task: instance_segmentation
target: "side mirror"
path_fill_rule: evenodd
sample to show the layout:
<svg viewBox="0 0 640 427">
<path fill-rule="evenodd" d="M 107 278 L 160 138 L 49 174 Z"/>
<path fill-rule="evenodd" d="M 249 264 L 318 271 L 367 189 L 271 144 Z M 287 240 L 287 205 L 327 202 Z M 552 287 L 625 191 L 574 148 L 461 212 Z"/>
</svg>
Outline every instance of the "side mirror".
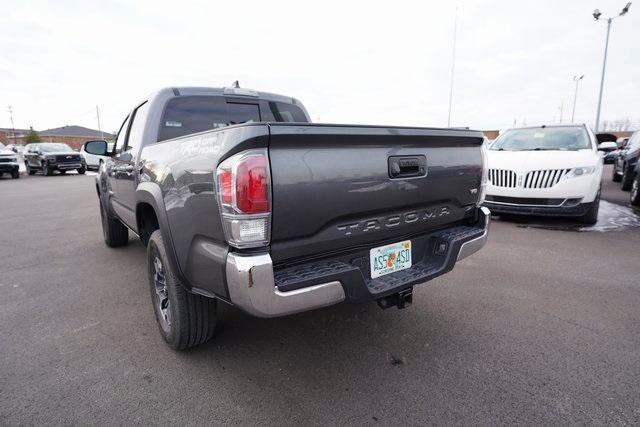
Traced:
<svg viewBox="0 0 640 427">
<path fill-rule="evenodd" d="M 103 140 L 96 140 L 90 141 L 85 142 L 84 147 L 84 151 L 90 154 L 102 156 L 108 156 L 109 154 L 107 151 L 107 142 Z"/>
<path fill-rule="evenodd" d="M 608 142 L 603 142 L 598 145 L 598 150 L 601 151 L 606 152 L 610 152 L 618 149 L 617 145 L 615 142 L 611 141 L 606 141 Z"/>
</svg>

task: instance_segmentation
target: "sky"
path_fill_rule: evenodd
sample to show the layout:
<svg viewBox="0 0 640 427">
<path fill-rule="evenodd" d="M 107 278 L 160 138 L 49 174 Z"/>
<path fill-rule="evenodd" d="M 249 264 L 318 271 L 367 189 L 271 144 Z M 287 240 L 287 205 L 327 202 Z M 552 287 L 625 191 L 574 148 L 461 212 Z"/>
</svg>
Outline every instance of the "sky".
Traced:
<svg viewBox="0 0 640 427">
<path fill-rule="evenodd" d="M 458 17 L 451 126 L 467 126 L 478 129 L 502 129 L 514 125 L 559 123 L 561 103 L 563 123 L 570 121 L 574 97 L 573 75 L 584 75 L 577 97 L 575 121 L 594 125 L 607 22 L 595 22 L 590 13 L 598 7 L 605 17 L 618 15 L 626 0 L 484 1 L 276 1 L 86 1 L 58 0 L 54 1 L 0 0 L 5 17 L 0 24 L 0 127 L 11 127 L 8 106 L 12 108 L 15 128 L 43 129 L 75 124 L 97 129 L 96 106 L 100 108 L 101 128 L 106 131 L 115 131 L 130 109 L 152 91 L 169 86 L 227 86 L 237 79 L 242 87 L 293 96 L 304 103 L 314 122 L 446 127 L 447 122 L 456 8 Z M 640 1 L 626 16 L 613 20 L 602 108 L 602 120 L 628 119 L 640 123 Z"/>
</svg>

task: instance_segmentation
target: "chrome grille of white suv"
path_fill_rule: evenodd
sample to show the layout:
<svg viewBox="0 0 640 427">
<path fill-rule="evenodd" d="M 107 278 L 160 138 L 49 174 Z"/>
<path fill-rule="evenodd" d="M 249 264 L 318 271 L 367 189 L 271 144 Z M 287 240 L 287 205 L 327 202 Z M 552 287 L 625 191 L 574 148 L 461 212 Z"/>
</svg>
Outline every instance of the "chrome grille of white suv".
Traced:
<svg viewBox="0 0 640 427">
<path fill-rule="evenodd" d="M 494 169 L 489 169 L 489 179 L 494 186 L 501 187 L 516 188 L 516 173 L 510 170 Z"/>
<path fill-rule="evenodd" d="M 552 187 L 558 183 L 564 175 L 566 175 L 571 169 L 557 169 L 555 170 L 540 170 L 532 171 L 528 172 L 525 178 L 524 183 L 524 188 L 548 188 Z"/>
</svg>

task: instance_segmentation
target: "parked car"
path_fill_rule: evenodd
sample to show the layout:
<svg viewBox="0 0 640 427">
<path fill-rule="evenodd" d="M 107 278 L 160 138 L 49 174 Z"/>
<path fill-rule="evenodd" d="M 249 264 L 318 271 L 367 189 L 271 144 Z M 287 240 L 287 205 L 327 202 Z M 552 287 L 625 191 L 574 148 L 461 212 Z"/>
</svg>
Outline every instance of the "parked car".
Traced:
<svg viewBox="0 0 640 427">
<path fill-rule="evenodd" d="M 613 151 L 606 153 L 604 157 L 604 164 L 614 164 L 619 156 L 626 146 L 629 138 L 627 137 L 617 138 L 616 145 L 617 143 L 617 149 Z M 612 178 L 615 182 L 619 182 L 619 179 L 616 180 L 616 176 L 615 171 Z"/>
<path fill-rule="evenodd" d="M 601 132 L 596 134 L 595 134 L 598 145 L 604 142 L 616 142 L 618 138 L 613 134 L 605 132 Z M 614 161 L 617 154 L 617 150 L 612 150 L 604 154 L 604 164 L 613 164 Z"/>
<path fill-rule="evenodd" d="M 44 175 L 52 175 L 55 170 L 61 173 L 65 173 L 70 170 L 74 170 L 83 175 L 86 171 L 86 164 L 81 154 L 71 149 L 67 144 L 59 143 L 37 143 L 35 144 L 27 144 L 24 154 L 25 164 L 26 170 L 29 175 L 33 175 L 39 170 Z"/>
<path fill-rule="evenodd" d="M 84 148 L 86 144 L 86 142 L 79 150 L 83 157 L 85 161 L 88 170 L 98 170 L 100 166 L 106 158 L 105 156 L 99 156 L 91 154 L 86 152 Z M 108 147 L 111 148 L 113 147 L 113 143 L 108 143 Z M 89 142 L 91 141 L 86 141 Z"/>
<path fill-rule="evenodd" d="M 17 179 L 20 177 L 19 170 L 19 165 L 18 161 L 17 154 L 10 150 L 5 148 L 4 144 L 0 143 L 0 177 L 5 173 L 9 173 L 13 179 Z"/>
<path fill-rule="evenodd" d="M 230 88 L 172 88 L 161 90 L 137 105 L 125 119 L 117 135 L 115 148 L 109 152 L 104 141 L 87 142 L 85 151 L 108 158 L 96 179 L 104 238 L 108 247 L 120 246 L 128 243 L 128 229 L 138 235 L 147 247 L 147 272 L 155 314 L 162 336 L 173 348 L 181 349 L 205 342 L 212 336 L 216 321 L 216 301 L 228 303 L 258 317 L 275 317 L 315 309 L 348 300 L 357 303 L 376 300 L 381 307 L 406 307 L 412 302 L 412 287 L 450 271 L 456 262 L 479 250 L 486 242 L 490 216 L 487 209 L 480 207 L 487 177 L 482 132 L 466 130 L 312 124 L 303 105 L 297 99 L 234 87 Z"/>
<path fill-rule="evenodd" d="M 640 153 L 640 131 L 636 131 L 631 136 L 625 148 L 619 154 L 614 164 L 613 175 L 612 179 L 616 182 L 621 182 L 621 189 L 628 192 L 631 188 L 637 173 L 636 167 Z"/>
<path fill-rule="evenodd" d="M 489 171 L 489 180 L 485 204 L 493 212 L 500 213 L 575 217 L 586 224 L 596 224 L 600 198 L 600 184 L 603 167 L 602 155 L 597 151 L 598 147 L 605 151 L 614 150 L 617 145 L 613 142 L 603 142 L 599 146 L 593 133 L 584 125 L 565 125 L 563 126 L 547 126 L 510 129 L 501 135 L 490 148 L 488 157 Z"/>
</svg>

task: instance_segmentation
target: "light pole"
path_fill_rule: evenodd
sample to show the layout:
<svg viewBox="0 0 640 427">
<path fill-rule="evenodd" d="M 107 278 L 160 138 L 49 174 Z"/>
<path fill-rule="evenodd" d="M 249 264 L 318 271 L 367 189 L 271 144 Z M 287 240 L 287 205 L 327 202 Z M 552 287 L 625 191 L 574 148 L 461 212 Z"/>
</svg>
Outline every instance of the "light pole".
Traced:
<svg viewBox="0 0 640 427">
<path fill-rule="evenodd" d="M 12 139 L 11 143 L 14 144 L 16 143 L 15 136 L 15 128 L 13 118 L 12 106 L 8 106 L 8 111 L 10 116 L 10 120 L 12 128 Z"/>
<path fill-rule="evenodd" d="M 600 87 L 598 102 L 597 113 L 595 127 L 596 133 L 599 129 L 600 115 L 604 81 L 606 66 L 609 39 L 610 31 L 612 20 L 618 17 L 623 16 L 628 12 L 632 2 L 628 2 L 622 10 L 617 16 L 607 18 L 607 29 L 604 55 Z M 597 22 L 602 14 L 599 9 L 595 9 L 592 15 Z"/>
<path fill-rule="evenodd" d="M 584 74 L 580 76 L 574 76 L 573 79 L 575 83 L 575 89 L 574 96 L 572 113 L 571 118 L 571 123 L 574 123 L 575 112 L 577 99 L 578 89 L 580 81 L 584 78 Z"/>
</svg>

